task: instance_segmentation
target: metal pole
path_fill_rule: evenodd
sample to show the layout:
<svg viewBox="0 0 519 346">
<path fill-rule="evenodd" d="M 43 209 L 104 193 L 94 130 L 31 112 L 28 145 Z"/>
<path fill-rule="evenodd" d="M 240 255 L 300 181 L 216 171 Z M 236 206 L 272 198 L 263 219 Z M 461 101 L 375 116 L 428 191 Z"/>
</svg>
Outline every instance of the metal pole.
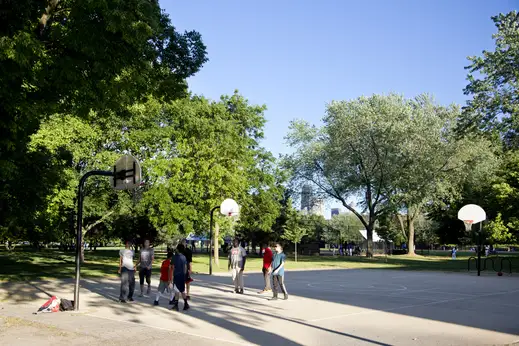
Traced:
<svg viewBox="0 0 519 346">
<path fill-rule="evenodd" d="M 478 237 L 478 263 L 477 268 L 478 272 L 478 276 L 480 276 L 481 262 L 480 264 L 481 258 L 482 244 L 482 220 L 480 223 L 480 227 Z"/>
<path fill-rule="evenodd" d="M 78 188 L 78 200 L 76 240 L 76 269 L 75 276 L 74 299 L 74 310 L 79 312 L 79 296 L 80 274 L 81 255 L 82 247 L 82 226 L 83 192 L 84 185 L 86 181 L 89 176 L 97 175 L 102 176 L 114 176 L 113 172 L 109 171 L 91 171 L 84 174 L 80 180 Z"/>
<path fill-rule="evenodd" d="M 220 208 L 220 206 L 217 206 L 212 209 L 210 213 L 210 230 L 209 239 L 210 243 L 209 250 L 209 275 L 212 275 L 212 247 L 213 243 L 212 238 L 213 216 L 214 211 Z"/>
</svg>

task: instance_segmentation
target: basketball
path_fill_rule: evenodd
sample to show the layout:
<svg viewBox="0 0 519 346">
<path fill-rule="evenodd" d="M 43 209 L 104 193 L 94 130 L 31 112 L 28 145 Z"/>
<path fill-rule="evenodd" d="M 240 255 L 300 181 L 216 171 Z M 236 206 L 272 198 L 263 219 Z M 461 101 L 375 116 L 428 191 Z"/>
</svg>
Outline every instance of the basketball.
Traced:
<svg viewBox="0 0 519 346">
<path fill-rule="evenodd" d="M 497 274 L 498 276 L 502 276 L 504 274 L 502 272 L 498 272 Z"/>
</svg>

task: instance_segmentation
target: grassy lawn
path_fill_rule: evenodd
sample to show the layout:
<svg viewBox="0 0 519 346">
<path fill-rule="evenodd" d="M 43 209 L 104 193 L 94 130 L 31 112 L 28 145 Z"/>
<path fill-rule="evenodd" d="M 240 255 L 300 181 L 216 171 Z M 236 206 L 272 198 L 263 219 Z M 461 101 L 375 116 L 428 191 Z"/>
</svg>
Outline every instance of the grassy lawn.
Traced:
<svg viewBox="0 0 519 346">
<path fill-rule="evenodd" d="M 431 252 L 429 256 L 377 256 L 371 259 L 363 257 L 299 256 L 297 264 L 291 257 L 286 265 L 287 270 L 294 269 L 339 269 L 344 268 L 385 269 L 420 270 L 428 270 L 458 272 L 467 272 L 467 259 L 474 253 L 459 253 L 458 260 L 451 260 L 448 252 Z M 73 253 L 52 250 L 32 251 L 25 249 L 16 249 L 12 252 L 8 252 L 2 249 L 0 253 L 0 280 L 14 280 L 52 278 L 73 278 L 75 271 L 75 258 Z M 82 266 L 82 277 L 117 277 L 118 261 L 118 249 L 112 248 L 101 248 L 94 252 L 86 251 L 85 256 L 86 262 Z M 208 254 L 195 254 L 193 260 L 193 272 L 208 273 Z M 247 262 L 247 270 L 252 271 L 260 271 L 262 263 L 262 258 L 251 256 Z M 220 256 L 220 266 L 213 264 L 213 272 L 227 272 L 227 260 L 225 256 Z M 513 272 L 519 273 L 519 257 L 513 256 L 501 256 L 511 259 Z M 157 252 L 155 272 L 157 272 L 159 264 L 165 257 L 165 252 Z M 474 271 L 476 263 L 471 263 Z M 504 268 L 508 268 L 507 261 Z"/>
</svg>

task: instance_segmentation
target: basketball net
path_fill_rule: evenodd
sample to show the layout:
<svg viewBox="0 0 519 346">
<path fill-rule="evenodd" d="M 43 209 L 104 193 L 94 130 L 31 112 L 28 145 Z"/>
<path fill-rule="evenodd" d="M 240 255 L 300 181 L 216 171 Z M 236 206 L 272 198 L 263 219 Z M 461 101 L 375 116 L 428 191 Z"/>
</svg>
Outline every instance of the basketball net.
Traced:
<svg viewBox="0 0 519 346">
<path fill-rule="evenodd" d="M 471 231 L 472 229 L 473 220 L 465 220 L 463 221 L 465 225 L 466 231 Z"/>
</svg>

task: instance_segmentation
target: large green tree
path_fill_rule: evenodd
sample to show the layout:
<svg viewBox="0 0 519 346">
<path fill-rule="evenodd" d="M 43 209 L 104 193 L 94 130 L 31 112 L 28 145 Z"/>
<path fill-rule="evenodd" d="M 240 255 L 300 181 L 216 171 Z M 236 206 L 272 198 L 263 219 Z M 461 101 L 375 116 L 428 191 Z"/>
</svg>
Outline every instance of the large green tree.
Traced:
<svg viewBox="0 0 519 346">
<path fill-rule="evenodd" d="M 410 255 L 414 255 L 415 229 L 415 221 L 422 215 L 427 205 L 439 201 L 453 201 L 461 196 L 462 184 L 469 179 L 481 181 L 488 178 L 493 172 L 497 164 L 490 141 L 472 136 L 458 137 L 456 133 L 456 121 L 460 114 L 458 106 L 444 107 L 436 104 L 428 95 L 420 95 L 413 99 L 407 100 L 408 110 L 405 117 L 401 118 L 399 125 L 406 129 L 406 134 L 400 145 L 400 153 L 398 160 L 402 168 L 400 176 L 394 183 L 394 194 L 393 201 L 401 201 L 395 207 L 405 212 L 407 231 L 407 240 Z"/>
<path fill-rule="evenodd" d="M 335 199 L 356 216 L 367 231 L 367 248 L 366 255 L 370 257 L 373 253 L 373 232 L 376 221 L 383 215 L 401 204 L 402 200 L 395 200 L 394 196 L 403 170 L 405 166 L 401 160 L 409 123 L 407 119 L 411 116 L 409 105 L 403 97 L 392 94 L 387 96 L 379 95 L 364 97 L 349 101 L 335 101 L 328 105 L 323 127 L 318 128 L 303 121 L 294 121 L 287 137 L 289 145 L 295 149 L 295 153 L 286 157 L 285 163 L 298 181 L 310 181 L 315 185 L 329 198 Z M 358 197 L 365 212 L 359 212 L 347 203 L 347 198 Z"/>
<path fill-rule="evenodd" d="M 187 94 L 186 79 L 198 71 L 206 60 L 206 51 L 199 34 L 193 31 L 182 34 L 176 31 L 156 1 L 138 0 L 97 0 L 93 1 L 59 0 L 38 1 L 25 0 L 10 2 L 9 15 L 0 22 L 0 83 L 3 87 L 0 91 L 0 229 L 12 229 L 22 224 L 24 219 L 36 219 L 38 210 L 47 197 L 45 180 L 39 172 L 49 166 L 50 156 L 41 151 L 26 152 L 30 135 L 36 132 L 42 120 L 53 114 L 74 114 L 90 121 L 111 116 L 114 112 L 123 116 L 127 113 L 127 106 L 144 99 L 150 95 L 157 95 L 167 100 L 181 97 Z"/>
<path fill-rule="evenodd" d="M 505 14 L 501 14 L 491 17 L 498 31 L 493 35 L 495 42 L 495 49 L 490 51 L 483 51 L 482 55 L 469 57 L 470 65 L 465 68 L 469 70 L 468 78 L 469 82 L 464 91 L 466 95 L 471 97 L 463 111 L 459 124 L 460 135 L 464 135 L 476 133 L 480 136 L 485 136 L 502 145 L 501 163 L 495 179 L 466 186 L 463 202 L 471 201 L 481 205 L 486 211 L 490 223 L 488 227 L 490 239 L 494 242 L 501 241 L 515 241 L 519 234 L 519 214 L 514 206 L 519 202 L 519 153 L 519 78 L 519 14 L 516 10 Z"/>
<path fill-rule="evenodd" d="M 480 130 L 491 135 L 498 135 L 503 138 L 505 146 L 515 148 L 519 146 L 518 136 L 519 122 L 519 14 L 516 10 L 506 14 L 500 14 L 491 18 L 497 29 L 497 33 L 493 35 L 495 42 L 495 51 L 483 51 L 482 56 L 469 56 L 470 65 L 465 68 L 469 70 L 468 79 L 469 83 L 464 90 L 465 94 L 473 98 L 468 101 L 460 122 L 460 128 L 463 132 Z"/>
</svg>

